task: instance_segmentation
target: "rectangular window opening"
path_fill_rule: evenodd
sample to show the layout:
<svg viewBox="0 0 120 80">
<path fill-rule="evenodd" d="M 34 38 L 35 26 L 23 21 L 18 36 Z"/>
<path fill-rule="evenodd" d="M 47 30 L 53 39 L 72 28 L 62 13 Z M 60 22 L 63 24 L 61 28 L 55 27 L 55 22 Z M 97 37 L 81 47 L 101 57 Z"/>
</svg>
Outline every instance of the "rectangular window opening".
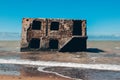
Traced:
<svg viewBox="0 0 120 80">
<path fill-rule="evenodd" d="M 49 43 L 49 48 L 52 49 L 58 49 L 58 40 L 52 39 L 51 39 Z"/>
<path fill-rule="evenodd" d="M 41 30 L 41 21 L 38 21 L 34 20 L 32 24 L 32 30 Z"/>
<path fill-rule="evenodd" d="M 80 20 L 74 20 L 73 23 L 73 35 L 82 35 L 82 25 L 81 27 L 82 21 Z"/>
<path fill-rule="evenodd" d="M 29 47 L 32 48 L 36 49 L 40 47 L 40 39 L 36 38 L 33 38 L 30 40 Z"/>
<path fill-rule="evenodd" d="M 59 30 L 59 22 L 52 22 L 50 28 L 50 30 Z"/>
</svg>

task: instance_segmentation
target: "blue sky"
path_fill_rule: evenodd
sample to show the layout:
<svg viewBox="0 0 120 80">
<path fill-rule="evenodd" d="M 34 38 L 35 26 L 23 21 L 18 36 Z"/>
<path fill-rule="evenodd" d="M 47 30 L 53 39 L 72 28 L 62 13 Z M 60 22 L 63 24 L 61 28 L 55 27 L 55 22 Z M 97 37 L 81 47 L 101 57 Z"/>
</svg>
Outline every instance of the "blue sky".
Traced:
<svg viewBox="0 0 120 80">
<path fill-rule="evenodd" d="M 87 21 L 87 31 L 88 35 L 113 35 L 120 34 L 120 0 L 0 0 L 0 32 L 14 32 L 21 33 L 22 23 L 22 18 L 29 18 L 27 17 L 34 18 L 64 18 L 81 19 L 86 19 Z"/>
</svg>

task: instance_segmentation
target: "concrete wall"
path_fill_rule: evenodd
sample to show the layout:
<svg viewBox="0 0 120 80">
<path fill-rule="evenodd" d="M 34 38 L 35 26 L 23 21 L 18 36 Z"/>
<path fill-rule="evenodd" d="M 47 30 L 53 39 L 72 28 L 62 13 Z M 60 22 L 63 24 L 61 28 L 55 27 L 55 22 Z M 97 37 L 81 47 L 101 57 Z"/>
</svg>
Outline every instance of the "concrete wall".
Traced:
<svg viewBox="0 0 120 80">
<path fill-rule="evenodd" d="M 70 20 L 66 19 L 54 19 L 38 18 L 23 18 L 22 25 L 22 34 L 21 47 L 21 51 L 34 51 L 38 50 L 42 51 L 40 50 L 50 51 L 48 50 L 53 51 L 58 51 L 62 48 L 68 43 L 69 43 L 70 39 L 71 41 L 73 37 L 78 37 L 83 38 L 85 39 L 81 39 L 85 41 L 85 43 L 79 45 L 83 46 L 81 45 L 85 46 L 86 44 L 86 38 L 87 40 L 86 31 L 86 21 L 84 20 L 76 20 L 68 19 Z M 32 39 L 38 39 L 40 40 L 39 47 L 40 48 L 31 48 L 30 46 Z M 56 40 L 58 41 L 58 45 L 58 49 L 54 48 L 56 49 L 52 49 L 50 47 L 50 41 L 53 40 L 52 42 L 56 41 Z M 79 27 L 80 27 L 80 31 L 77 31 L 81 33 L 80 35 L 76 35 L 76 30 L 79 30 Z M 32 27 L 36 27 L 37 28 L 39 27 L 41 28 L 37 30 Z M 53 48 L 56 46 L 54 44 L 56 44 L 57 45 L 56 43 L 54 43 L 52 44 Z M 33 42 L 32 46 L 36 46 L 37 45 Z M 75 28 L 79 24 L 78 29 L 75 29 Z M 35 26 L 39 26 L 37 27 Z M 74 34 L 75 32 L 75 36 Z"/>
</svg>

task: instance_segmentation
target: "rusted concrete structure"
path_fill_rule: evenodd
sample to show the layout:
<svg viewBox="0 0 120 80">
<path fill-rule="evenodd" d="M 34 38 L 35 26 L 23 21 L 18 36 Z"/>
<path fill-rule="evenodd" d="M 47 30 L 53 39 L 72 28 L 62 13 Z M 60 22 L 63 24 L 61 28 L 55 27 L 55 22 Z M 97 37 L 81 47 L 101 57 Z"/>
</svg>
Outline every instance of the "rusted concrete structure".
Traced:
<svg viewBox="0 0 120 80">
<path fill-rule="evenodd" d="M 54 19 L 38 18 L 23 18 L 22 25 L 22 34 L 21 47 L 21 51 L 32 51 L 30 50 L 39 51 L 53 51 L 70 52 L 74 52 L 85 51 L 86 49 L 86 42 L 87 38 L 86 31 L 86 20 L 80 20 L 64 19 Z"/>
</svg>

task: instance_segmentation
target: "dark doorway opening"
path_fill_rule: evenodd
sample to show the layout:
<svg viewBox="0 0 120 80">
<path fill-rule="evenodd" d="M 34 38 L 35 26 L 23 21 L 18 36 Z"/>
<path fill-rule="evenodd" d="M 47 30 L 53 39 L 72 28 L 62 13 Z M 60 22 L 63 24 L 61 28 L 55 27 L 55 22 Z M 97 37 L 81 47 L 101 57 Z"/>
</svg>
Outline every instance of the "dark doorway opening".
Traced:
<svg viewBox="0 0 120 80">
<path fill-rule="evenodd" d="M 29 47 L 32 48 L 36 49 L 40 47 L 40 39 L 36 38 L 33 38 L 30 40 Z"/>
<path fill-rule="evenodd" d="M 82 35 L 82 26 L 81 25 L 82 21 L 80 20 L 74 20 L 73 23 L 73 35 Z"/>
<path fill-rule="evenodd" d="M 39 21 L 34 20 L 32 24 L 32 29 L 35 30 L 40 30 L 41 28 L 41 22 Z"/>
<path fill-rule="evenodd" d="M 50 28 L 50 30 L 59 30 L 59 22 L 52 22 Z"/>
<path fill-rule="evenodd" d="M 49 48 L 52 49 L 58 49 L 58 40 L 52 39 L 51 39 L 49 43 Z"/>
</svg>

